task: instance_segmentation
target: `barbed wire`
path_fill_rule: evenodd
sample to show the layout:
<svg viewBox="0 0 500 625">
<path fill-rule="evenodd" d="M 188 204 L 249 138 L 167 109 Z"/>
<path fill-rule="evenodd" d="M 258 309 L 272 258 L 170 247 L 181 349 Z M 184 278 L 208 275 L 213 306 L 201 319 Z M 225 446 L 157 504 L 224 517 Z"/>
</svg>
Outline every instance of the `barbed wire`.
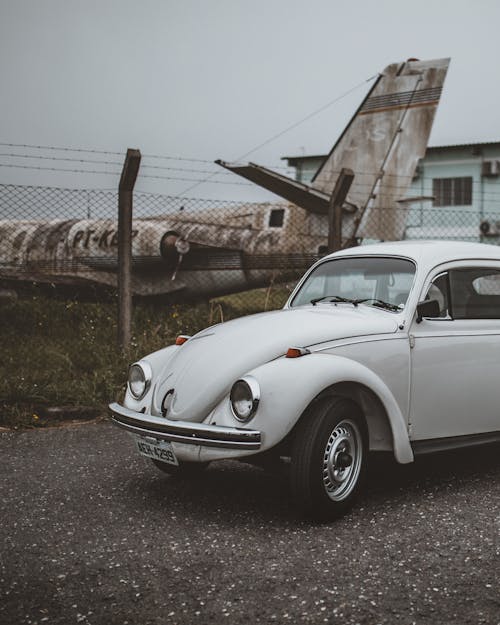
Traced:
<svg viewBox="0 0 500 625">
<path fill-rule="evenodd" d="M 114 151 L 93 149 L 79 148 L 74 148 L 63 146 L 42 145 L 32 144 L 16 143 L 4 142 L 0 142 L 0 146 L 14 147 L 36 149 L 40 149 L 58 151 L 72 152 L 85 153 L 100 154 L 109 155 L 118 155 L 123 156 L 126 154 L 124 152 L 120 152 Z"/>
<path fill-rule="evenodd" d="M 0 153 L 0 157 L 7 158 L 7 157 L 14 158 L 57 161 L 74 162 L 94 164 L 115 165 L 119 166 L 123 166 L 123 163 L 116 161 L 107 161 L 91 159 L 86 159 L 67 157 L 56 157 L 41 155 L 18 154 L 10 153 Z"/>
<path fill-rule="evenodd" d="M 140 173 L 140 178 L 193 183 L 193 188 L 199 184 L 206 182 L 214 184 L 225 184 L 235 186 L 252 186 L 254 183 L 223 180 L 212 180 L 216 176 L 233 176 L 233 172 L 224 171 L 214 172 L 203 169 L 141 164 L 141 169 L 147 170 L 176 171 L 197 174 L 210 174 L 207 178 L 196 178 L 177 176 L 164 176 Z M 115 166 L 122 166 L 122 162 L 116 161 L 77 158 L 69 156 L 55 156 L 9 153 L 0 153 L 0 157 L 6 158 L 38 160 L 54 162 L 60 161 L 94 165 Z M 32 170 L 96 175 L 97 174 L 115 176 L 119 175 L 120 171 L 37 166 L 33 165 L 23 165 L 16 163 L 0 163 L 0 167 Z M 422 184 L 418 189 L 418 181 L 425 183 L 429 181 L 452 179 L 457 177 L 440 178 L 421 174 L 417 176 L 385 173 L 384 178 L 396 178 L 404 180 L 410 180 L 414 183 L 413 192 L 432 193 L 431 188 L 426 188 Z M 475 193 L 479 193 L 484 200 L 495 200 L 500 196 L 500 192 L 488 188 L 488 182 L 483 179 L 477 180 L 473 179 L 470 183 Z M 26 144 L 10 144 L 0 143 L 0 145 L 8 145 L 18 147 L 33 147 L 48 149 L 82 152 L 89 152 L 103 154 L 113 152 L 98 150 L 89 150 L 82 148 L 62 148 L 54 146 L 37 146 Z M 381 193 L 385 191 L 399 191 L 403 194 L 410 190 L 408 184 L 389 184 L 384 181 Z M 155 155 L 149 155 L 150 157 L 161 158 L 178 161 L 184 161 L 213 163 L 204 159 L 189 159 L 181 157 L 175 157 Z M 358 180 L 353 182 L 357 188 L 368 188 L 372 186 L 370 182 L 363 183 Z M 357 172 L 357 176 L 364 176 L 375 177 L 380 172 Z M 332 171 L 333 176 L 339 171 Z M 185 189 L 179 196 L 186 193 Z"/>
<path fill-rule="evenodd" d="M 156 179 L 176 181 L 195 182 L 195 180 L 189 178 L 173 177 L 156 175 L 144 174 L 140 178 L 152 179 Z M 248 182 L 232 182 L 228 180 L 208 180 L 206 181 L 212 184 L 220 184 L 242 186 L 256 186 L 252 183 Z"/>
<path fill-rule="evenodd" d="M 125 152 L 119 152 L 115 151 L 80 148 L 73 148 L 65 146 L 40 145 L 32 144 L 5 142 L 0 142 L 0 146 L 6 147 L 32 149 L 54 151 L 72 152 L 83 153 L 108 155 L 121 156 L 125 157 Z M 206 159 L 190 157 L 185 157 L 174 155 L 165 155 L 141 153 L 141 159 L 171 160 L 175 161 L 214 164 L 214 159 Z M 290 166 L 269 165 L 276 169 L 288 170 Z M 48 158 L 53 158 L 57 160 L 71 160 L 60 157 L 45 157 Z M 34 158 L 46 158 L 42 155 L 30 155 Z M 141 167 L 153 167 L 141 163 Z M 113 162 L 122 166 L 124 162 Z M 17 154 L 11 154 L 11 156 L 22 156 Z M 94 161 L 97 162 L 106 162 L 104 161 Z M 85 159 L 77 159 L 80 160 L 87 160 Z"/>
<path fill-rule="evenodd" d="M 68 173 L 89 174 L 116 176 L 120 175 L 120 171 L 101 170 L 38 166 L 34 165 L 25 165 L 9 163 L 0 163 L 0 167 L 22 169 Z M 243 182 L 226 180 L 200 179 L 196 179 L 179 176 L 167 176 L 148 174 L 141 174 L 139 179 L 146 179 L 167 180 L 177 182 L 206 182 L 212 184 L 239 186 L 258 186 L 251 182 Z M 403 194 L 413 191 L 415 192 L 422 191 L 423 193 L 432 194 L 432 189 L 412 189 L 407 185 L 400 185 L 384 183 L 378 195 L 383 195 L 384 191 L 399 191 Z M 481 181 L 472 181 L 472 185 L 481 185 L 478 191 L 483 199 L 495 199 L 500 198 L 500 191 L 486 190 Z M 371 189 L 374 186 L 370 183 L 363 183 L 358 181 L 354 183 L 357 188 Z M 177 170 L 195 173 L 204 173 L 196 170 L 183 170 L 180 168 Z M 375 173 L 367 173 L 363 175 L 375 176 Z M 425 179 L 431 181 L 436 179 L 430 177 Z M 178 168 L 170 168 L 174 171 Z M 180 193 L 178 197 L 184 197 Z"/>
<path fill-rule="evenodd" d="M 0 157 L 71 162 L 78 162 L 84 164 L 99 164 L 123 167 L 123 162 L 69 157 L 10 153 L 0 153 Z M 102 150 L 43 145 L 14 143 L 0 142 L 0 146 L 5 146 L 19 148 L 27 148 L 69 152 L 117 155 L 123 156 L 125 153 Z M 171 171 L 181 171 L 197 173 L 208 173 L 214 175 L 233 175 L 233 172 L 222 171 L 214 171 L 191 168 L 182 168 L 160 165 L 149 165 L 141 162 L 141 169 L 153 169 Z M 141 154 L 143 159 L 147 158 L 200 163 L 215 165 L 214 160 L 166 155 L 148 154 Z M 432 180 L 438 177 L 419 174 L 406 174 L 384 172 L 383 177 L 396 177 L 400 179 L 421 180 Z M 274 170 L 284 170 L 289 171 L 297 166 L 280 166 L 274 165 L 261 165 Z M 357 176 L 377 176 L 380 172 L 357 171 Z M 252 152 L 251 150 L 231 163 L 237 165 L 244 158 Z M 473 180 L 472 185 L 484 185 L 483 181 Z M 331 173 L 335 175 L 341 172 L 334 169 Z M 448 176 L 443 179 L 457 178 Z M 244 166 L 248 163 L 240 163 Z"/>
<path fill-rule="evenodd" d="M 120 175 L 120 172 L 111 171 L 93 170 L 72 169 L 68 168 L 45 167 L 33 165 L 26 165 L 14 164 L 0 163 L 0 167 L 13 168 L 36 170 L 48 171 L 77 173 L 86 174 L 100 174 L 111 175 L 115 176 Z"/>
<path fill-rule="evenodd" d="M 18 158 L 27 159 L 72 162 L 76 162 L 84 164 L 93 164 L 114 165 L 122 167 L 123 163 L 116 161 L 110 161 L 90 159 L 85 159 L 69 157 L 56 157 L 40 155 L 19 154 L 11 153 L 0 153 L 0 157 L 7 158 Z M 141 163 L 140 169 L 150 169 L 170 171 L 177 171 L 197 173 L 213 173 L 209 170 L 166 166 L 145 165 Z M 419 180 L 434 180 L 438 176 L 414 175 L 408 175 L 386 172 L 383 177 L 395 177 L 404 179 Z M 379 175 L 379 172 L 358 171 L 357 176 L 368 176 L 375 177 Z M 219 171 L 219 175 L 233 176 L 236 173 L 227 171 Z M 471 184 L 476 185 L 484 185 L 484 180 L 473 180 Z M 329 173 L 335 175 L 340 174 L 340 170 L 334 170 Z M 445 177 L 440 180 L 454 179 L 457 177 Z M 205 162 L 215 164 L 211 161 L 204 161 L 200 158 L 198 162 Z M 292 166 L 281 169 L 291 170 Z M 176 159 L 179 160 L 190 160 L 188 159 Z"/>
<path fill-rule="evenodd" d="M 41 160 L 74 162 L 123 166 L 123 162 L 119 161 L 111 161 L 79 158 L 58 156 L 49 156 L 41 154 L 22 154 L 9 152 L 0 154 L 1 157 L 19 158 Z M 142 159 L 148 158 L 165 159 L 182 162 L 191 162 L 208 164 L 215 167 L 215 160 L 168 156 L 152 155 L 147 155 L 141 154 L 141 169 L 160 169 L 169 170 L 190 171 L 189 169 L 183 168 L 177 168 L 163 165 L 149 165 L 144 163 Z M 275 170 L 281 170 L 288 171 L 294 167 L 292 166 L 267 165 Z M 23 147 L 36 147 L 23 144 L 10 144 L 0 143 L 0 146 Z M 229 172 L 221 171 L 216 172 L 220 175 L 233 175 Z M 59 148 L 53 147 L 54 150 L 64 149 L 68 151 L 77 150 L 72 148 Z M 192 169 L 200 173 L 213 173 L 208 170 L 200 170 Z M 97 151 L 95 152 L 104 154 L 106 153 Z M 88 151 L 81 149 L 82 152 Z"/>
<path fill-rule="evenodd" d="M 49 167 L 30 165 L 0 163 L 0 167 L 26 169 L 43 171 L 64 172 L 68 173 L 91 174 L 97 174 L 119 176 L 121 172 L 109 171 L 66 168 Z M 188 178 L 142 174 L 140 178 L 160 179 L 164 180 L 188 182 L 192 182 L 194 179 Z M 255 186 L 251 183 L 225 181 L 210 181 L 210 183 L 243 186 Z"/>
<path fill-rule="evenodd" d="M 48 160 L 54 162 L 62 161 L 67 162 L 76 162 L 84 164 L 93 164 L 114 165 L 122 167 L 123 163 L 116 161 L 107 161 L 90 159 L 86 159 L 67 157 L 53 157 L 38 155 L 17 154 L 11 153 L 0 153 L 0 157 L 7 158 L 9 157 L 14 158 L 38 160 Z M 203 170 L 191 168 L 173 167 L 164 166 L 144 165 L 141 163 L 140 169 L 149 169 L 171 171 L 178 171 L 198 173 L 211 173 L 211 170 Z M 231 176 L 235 175 L 232 172 L 222 171 L 221 175 Z"/>
</svg>

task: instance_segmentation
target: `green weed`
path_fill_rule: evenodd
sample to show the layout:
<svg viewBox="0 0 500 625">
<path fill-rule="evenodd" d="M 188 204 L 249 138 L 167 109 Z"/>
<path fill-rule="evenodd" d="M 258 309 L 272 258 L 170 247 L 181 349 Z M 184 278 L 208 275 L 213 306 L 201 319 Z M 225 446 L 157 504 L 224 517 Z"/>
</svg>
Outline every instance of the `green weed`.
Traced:
<svg viewBox="0 0 500 625">
<path fill-rule="evenodd" d="M 282 307 L 290 291 L 290 286 L 277 285 L 271 289 L 259 289 L 194 304 L 171 305 L 148 303 L 134 303 L 131 348 L 125 357 L 117 347 L 117 331 L 116 306 L 113 302 L 95 303 L 59 300 L 41 296 L 4 303 L 0 310 L 0 426 L 37 427 L 47 422 L 37 414 L 44 407 L 58 405 L 100 407 L 105 414 L 107 404 L 114 400 L 120 400 L 124 392 L 128 365 L 143 356 L 174 342 L 178 333 L 193 334 L 209 325 L 244 315 Z"/>
</svg>

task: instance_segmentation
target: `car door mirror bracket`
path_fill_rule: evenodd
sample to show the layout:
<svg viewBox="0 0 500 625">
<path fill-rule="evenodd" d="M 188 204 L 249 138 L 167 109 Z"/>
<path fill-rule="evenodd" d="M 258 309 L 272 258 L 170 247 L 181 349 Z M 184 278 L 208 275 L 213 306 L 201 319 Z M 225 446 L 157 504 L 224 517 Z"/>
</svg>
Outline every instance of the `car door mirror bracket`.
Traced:
<svg viewBox="0 0 500 625">
<path fill-rule="evenodd" d="M 431 299 L 422 301 L 417 304 L 417 314 L 416 323 L 421 323 L 424 318 L 438 318 L 440 315 L 440 308 L 438 300 Z"/>
</svg>

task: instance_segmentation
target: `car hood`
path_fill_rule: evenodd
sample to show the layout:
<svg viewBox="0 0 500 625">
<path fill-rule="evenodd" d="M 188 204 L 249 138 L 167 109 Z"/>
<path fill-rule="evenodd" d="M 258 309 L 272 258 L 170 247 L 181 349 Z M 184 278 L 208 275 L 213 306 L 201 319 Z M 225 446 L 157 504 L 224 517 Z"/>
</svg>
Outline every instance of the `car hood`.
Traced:
<svg viewBox="0 0 500 625">
<path fill-rule="evenodd" d="M 153 399 L 153 409 L 159 413 L 162 400 L 170 390 L 172 396 L 168 410 L 168 418 L 199 422 L 203 420 L 229 390 L 237 379 L 255 367 L 281 356 L 292 346 L 309 347 L 331 340 L 395 332 L 397 328 L 397 321 L 392 314 L 366 306 L 328 305 L 280 310 L 243 317 L 203 330 L 184 343 L 168 361 L 158 376 Z"/>
</svg>

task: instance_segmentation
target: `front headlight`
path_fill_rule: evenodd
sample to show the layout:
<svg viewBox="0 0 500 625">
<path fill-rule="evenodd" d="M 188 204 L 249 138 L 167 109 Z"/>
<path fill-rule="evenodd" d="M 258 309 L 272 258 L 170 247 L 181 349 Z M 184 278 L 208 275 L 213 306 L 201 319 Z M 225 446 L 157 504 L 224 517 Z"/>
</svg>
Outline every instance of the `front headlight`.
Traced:
<svg viewBox="0 0 500 625">
<path fill-rule="evenodd" d="M 139 362 L 132 364 L 129 369 L 128 380 L 128 386 L 131 393 L 135 399 L 140 400 L 146 393 L 151 383 L 152 377 L 152 370 L 150 365 L 144 361 L 139 361 Z"/>
<path fill-rule="evenodd" d="M 235 382 L 232 387 L 230 394 L 230 402 L 233 414 L 238 421 L 245 422 L 249 421 L 254 415 L 258 406 L 260 398 L 260 389 L 257 380 L 250 376 L 247 376 Z"/>
</svg>

